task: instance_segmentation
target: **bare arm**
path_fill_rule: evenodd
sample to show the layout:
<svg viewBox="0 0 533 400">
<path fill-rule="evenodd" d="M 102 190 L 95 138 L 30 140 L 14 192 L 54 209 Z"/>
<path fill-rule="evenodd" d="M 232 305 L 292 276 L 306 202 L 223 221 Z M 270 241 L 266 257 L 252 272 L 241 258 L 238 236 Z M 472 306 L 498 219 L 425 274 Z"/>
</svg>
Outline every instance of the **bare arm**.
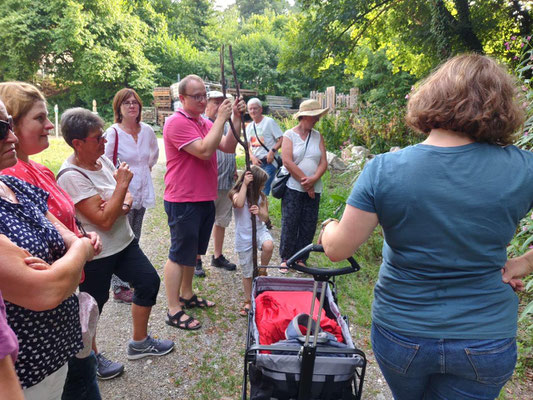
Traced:
<svg viewBox="0 0 533 400">
<path fill-rule="evenodd" d="M 509 283 L 515 290 L 519 291 L 524 290 L 524 283 L 519 279 L 525 277 L 533 272 L 533 250 L 532 250 L 518 257 L 510 259 L 507 261 L 502 270 L 502 279 L 504 283 Z"/>
<path fill-rule="evenodd" d="M 104 201 L 99 195 L 95 195 L 89 198 L 82 200 L 75 204 L 76 209 L 88 219 L 92 223 L 96 225 L 105 231 L 110 230 L 118 217 L 124 215 L 123 206 L 125 202 L 129 184 L 133 175 L 126 163 L 122 163 L 116 173 L 115 177 L 117 184 L 112 196 L 105 204 L 105 207 L 101 207 Z"/>
<path fill-rule="evenodd" d="M 281 148 L 283 140 L 283 136 L 282 136 L 278 138 L 275 144 L 270 150 L 267 154 L 267 162 L 271 164 L 274 159 L 274 157 L 277 150 L 279 150 L 279 148 Z"/>
<path fill-rule="evenodd" d="M 10 355 L 8 355 L 0 360 L 0 396 L 2 399 L 17 400 L 24 400 L 23 392 L 14 367 L 13 361 Z"/>
<path fill-rule="evenodd" d="M 245 203 L 248 184 L 253 181 L 253 176 L 251 172 L 247 171 L 243 180 L 243 183 L 239 191 L 234 195 L 232 200 L 234 207 L 238 208 L 242 208 L 243 207 Z"/>
<path fill-rule="evenodd" d="M 0 289 L 6 300 L 23 307 L 36 311 L 41 311 L 53 309 L 74 292 L 78 285 L 81 277 L 81 272 L 86 262 L 92 258 L 94 250 L 89 238 L 78 238 L 72 233 L 73 238 L 68 239 L 68 250 L 66 254 L 52 264 L 50 268 L 42 270 L 33 269 L 26 264 L 25 260 L 30 254 L 13 243 L 5 235 L 0 235 L 0 249 L 2 256 L 0 263 Z"/>
<path fill-rule="evenodd" d="M 241 115 L 246 111 L 246 105 L 242 97 L 234 101 L 233 107 L 232 122 L 234 126 L 236 132 L 239 137 L 241 136 Z M 222 151 L 228 153 L 234 153 L 236 148 L 237 142 L 236 138 L 234 137 L 233 133 L 230 132 L 224 136 L 223 136 L 218 147 Z"/>
<path fill-rule="evenodd" d="M 202 139 L 198 139 L 183 147 L 183 150 L 194 156 L 203 160 L 207 160 L 210 159 L 217 148 L 225 152 L 232 153 L 235 151 L 236 144 L 237 142 L 233 134 L 224 136 L 224 123 L 230 118 L 232 111 L 232 106 L 230 101 L 227 98 L 220 106 L 218 110 L 216 119 L 207 135 Z M 234 126 L 239 134 L 240 125 L 240 113 L 237 113 L 238 117 L 234 116 Z M 235 123 L 238 119 L 238 124 Z"/>
<path fill-rule="evenodd" d="M 326 225 L 325 229 L 321 234 L 321 242 L 324 248 L 326 255 L 333 261 L 340 261 L 352 256 L 359 247 L 367 240 L 378 223 L 377 214 L 364 211 L 347 204 L 344 213 L 340 222 L 332 222 Z"/>
</svg>

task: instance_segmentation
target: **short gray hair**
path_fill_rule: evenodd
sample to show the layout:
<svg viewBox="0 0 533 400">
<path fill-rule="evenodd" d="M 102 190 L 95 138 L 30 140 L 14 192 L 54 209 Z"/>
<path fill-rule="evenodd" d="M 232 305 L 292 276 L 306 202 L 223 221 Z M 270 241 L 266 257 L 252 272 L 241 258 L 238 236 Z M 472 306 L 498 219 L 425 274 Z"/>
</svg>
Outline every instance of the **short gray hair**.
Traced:
<svg viewBox="0 0 533 400">
<path fill-rule="evenodd" d="M 60 125 L 63 138 L 69 146 L 73 147 L 72 143 L 75 138 L 81 140 L 88 137 L 89 133 L 97 129 L 103 129 L 104 125 L 104 121 L 99 116 L 84 108 L 77 107 L 66 110 L 62 115 Z"/>
<path fill-rule="evenodd" d="M 182 95 L 183 95 L 187 94 L 186 89 L 188 84 L 191 80 L 195 80 L 204 84 L 203 80 L 198 76 L 193 74 L 190 74 L 185 77 L 179 82 L 178 87 L 178 93 Z"/>
<path fill-rule="evenodd" d="M 255 104 L 262 108 L 262 103 L 260 99 L 254 97 L 254 98 L 249 99 L 247 103 L 247 107 L 249 107 L 254 104 Z"/>
</svg>

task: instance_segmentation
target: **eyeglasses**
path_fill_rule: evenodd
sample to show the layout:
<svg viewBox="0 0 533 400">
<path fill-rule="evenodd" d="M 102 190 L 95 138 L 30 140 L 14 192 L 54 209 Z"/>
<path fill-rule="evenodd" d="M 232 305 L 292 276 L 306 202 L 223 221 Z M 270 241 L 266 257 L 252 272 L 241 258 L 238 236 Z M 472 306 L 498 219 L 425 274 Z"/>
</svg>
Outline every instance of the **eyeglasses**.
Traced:
<svg viewBox="0 0 533 400">
<path fill-rule="evenodd" d="M 100 136 L 92 137 L 88 137 L 84 139 L 82 139 L 83 141 L 90 140 L 94 140 L 99 144 L 101 144 L 105 139 L 104 135 L 98 135 Z"/>
<path fill-rule="evenodd" d="M 10 130 L 13 131 L 13 120 L 12 118 L 9 114 L 7 120 L 8 121 L 0 120 L 0 140 L 4 140 L 7 137 Z"/>
<path fill-rule="evenodd" d="M 207 94 L 197 95 L 182 94 L 185 96 L 187 96 L 193 98 L 196 102 L 200 102 L 206 100 L 207 100 Z"/>
<path fill-rule="evenodd" d="M 135 106 L 139 106 L 139 102 L 135 101 L 126 101 L 121 104 L 127 107 Z"/>
</svg>

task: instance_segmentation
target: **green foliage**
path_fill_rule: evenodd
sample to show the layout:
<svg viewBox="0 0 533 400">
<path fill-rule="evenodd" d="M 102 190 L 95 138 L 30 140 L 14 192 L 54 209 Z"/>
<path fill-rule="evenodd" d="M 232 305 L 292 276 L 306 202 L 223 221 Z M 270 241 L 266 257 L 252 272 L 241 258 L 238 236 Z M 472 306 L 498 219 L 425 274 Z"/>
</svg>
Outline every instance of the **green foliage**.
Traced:
<svg viewBox="0 0 533 400">
<path fill-rule="evenodd" d="M 253 15 L 259 15 L 265 13 L 266 10 L 270 10 L 278 13 L 282 13 L 286 11 L 290 8 L 289 4 L 287 0 L 236 0 L 236 5 L 241 15 L 245 20 Z"/>
<path fill-rule="evenodd" d="M 486 52 L 490 54 L 501 55 L 501 37 L 531 31 L 531 9 L 523 7 L 522 2 L 501 2 L 493 0 L 481 2 L 468 2 L 464 0 L 443 1 L 439 0 L 424 1 L 420 0 L 411 1 L 335 0 L 325 2 L 321 0 L 301 0 L 302 12 L 292 29 L 285 50 L 281 57 L 283 68 L 298 68 L 304 73 L 317 77 L 340 68 L 346 73 L 361 77 L 366 65 L 370 63 L 369 54 L 383 50 L 394 66 L 393 72 L 407 71 L 418 77 L 424 76 L 436 65 L 450 55 L 466 51 Z"/>
</svg>

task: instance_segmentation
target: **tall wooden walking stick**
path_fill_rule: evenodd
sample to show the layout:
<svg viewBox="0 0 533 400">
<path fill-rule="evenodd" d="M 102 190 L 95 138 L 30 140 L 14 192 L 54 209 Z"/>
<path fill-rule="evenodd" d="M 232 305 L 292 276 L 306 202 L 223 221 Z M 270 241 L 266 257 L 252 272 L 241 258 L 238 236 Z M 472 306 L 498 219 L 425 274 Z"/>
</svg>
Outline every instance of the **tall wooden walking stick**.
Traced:
<svg viewBox="0 0 533 400">
<path fill-rule="evenodd" d="M 241 113 L 241 124 L 243 135 L 243 139 L 241 139 L 232 122 L 231 117 L 229 121 L 231 130 L 238 143 L 244 147 L 246 171 L 251 171 L 251 164 L 249 152 L 249 144 L 247 138 L 244 122 L 244 113 Z M 257 231 L 256 216 L 252 214 L 251 216 L 252 230 L 252 250 L 253 272 L 253 279 L 258 275 L 257 250 Z M 240 89 L 234 64 L 231 44 L 229 47 L 229 54 L 237 99 L 240 99 Z M 224 68 L 224 45 L 222 45 L 220 55 L 221 81 L 221 85 L 224 98 L 226 98 L 226 84 Z M 247 187 L 247 199 L 249 205 L 256 205 L 256 203 L 253 199 L 253 191 L 252 187 Z"/>
</svg>

